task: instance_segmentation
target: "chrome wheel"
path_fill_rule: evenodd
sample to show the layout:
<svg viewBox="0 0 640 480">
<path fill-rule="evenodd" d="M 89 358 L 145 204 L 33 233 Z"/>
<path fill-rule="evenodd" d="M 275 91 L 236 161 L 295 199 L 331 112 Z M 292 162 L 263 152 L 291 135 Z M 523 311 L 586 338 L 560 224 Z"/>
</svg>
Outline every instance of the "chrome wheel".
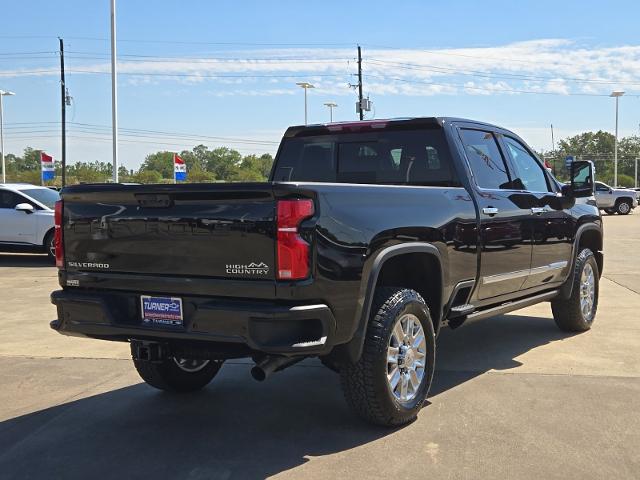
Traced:
<svg viewBox="0 0 640 480">
<path fill-rule="evenodd" d="M 174 357 L 173 360 L 178 367 L 182 370 L 189 373 L 194 373 L 199 371 L 206 367 L 209 364 L 210 360 L 192 359 L 178 358 Z"/>
<path fill-rule="evenodd" d="M 55 239 L 52 237 L 49 243 L 49 253 L 52 258 L 54 258 L 56 257 L 55 250 Z"/>
<path fill-rule="evenodd" d="M 387 378 L 389 387 L 395 398 L 402 402 L 407 402 L 412 400 L 416 397 L 424 378 L 426 362 L 426 341 L 424 331 L 419 319 L 414 314 L 405 314 L 397 319 L 392 329 L 387 352 Z"/>
<path fill-rule="evenodd" d="M 630 208 L 629 204 L 625 202 L 621 202 L 618 207 L 618 209 L 619 213 L 623 214 L 627 214 L 629 212 Z"/>
<path fill-rule="evenodd" d="M 585 320 L 591 320 L 591 317 L 595 300 L 595 281 L 593 267 L 588 263 L 586 263 L 581 275 L 580 286 L 580 304 L 582 315 Z"/>
</svg>

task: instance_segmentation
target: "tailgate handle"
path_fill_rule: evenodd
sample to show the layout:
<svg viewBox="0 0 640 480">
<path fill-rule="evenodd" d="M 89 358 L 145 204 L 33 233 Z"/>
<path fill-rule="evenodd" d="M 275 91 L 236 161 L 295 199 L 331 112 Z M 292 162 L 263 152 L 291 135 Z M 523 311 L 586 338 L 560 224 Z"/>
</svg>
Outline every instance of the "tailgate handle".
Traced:
<svg viewBox="0 0 640 480">
<path fill-rule="evenodd" d="M 137 201 L 140 206 L 148 208 L 166 208 L 172 206 L 172 200 L 169 195 L 163 194 L 139 194 L 135 196 Z"/>
</svg>

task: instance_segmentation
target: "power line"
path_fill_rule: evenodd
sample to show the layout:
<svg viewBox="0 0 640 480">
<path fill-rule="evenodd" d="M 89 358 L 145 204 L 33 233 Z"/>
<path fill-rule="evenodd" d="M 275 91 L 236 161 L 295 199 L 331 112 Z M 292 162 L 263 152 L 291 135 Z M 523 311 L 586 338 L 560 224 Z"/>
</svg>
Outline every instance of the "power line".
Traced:
<svg viewBox="0 0 640 480">
<path fill-rule="evenodd" d="M 260 57 L 249 58 L 243 57 L 231 57 L 227 56 L 215 57 L 168 56 L 154 55 L 126 54 L 121 54 L 118 58 L 131 58 L 127 61 L 136 61 L 132 59 L 141 59 L 138 61 L 148 61 L 155 60 L 172 62 L 192 60 L 197 61 L 245 61 L 268 62 L 274 62 L 295 61 L 315 63 L 341 61 L 350 61 L 351 57 L 330 58 L 325 57 L 313 59 L 308 56 L 300 57 L 302 56 Z M 81 59 L 89 58 L 107 57 L 111 54 L 104 52 L 90 52 L 68 51 L 72 56 L 81 55 L 75 58 Z"/>
<path fill-rule="evenodd" d="M 18 55 L 31 55 L 52 54 L 56 54 L 59 52 L 51 51 L 33 51 L 31 52 L 6 52 L 0 53 L 0 56 L 4 56 L 9 55 L 7 56 Z"/>
<path fill-rule="evenodd" d="M 178 138 L 193 141 L 209 141 L 256 145 L 278 145 L 280 142 L 265 140 L 247 139 L 243 138 L 202 135 L 153 130 L 122 128 L 118 128 L 119 132 L 124 136 L 135 138 Z M 88 133 L 110 135 L 110 127 L 106 125 L 92 124 L 76 122 L 67 122 L 76 133 L 84 132 Z M 16 124 L 11 124 L 10 129 L 21 129 L 16 131 L 10 132 L 11 138 L 16 138 L 15 135 L 23 135 L 41 133 L 59 132 L 59 129 L 53 129 L 47 126 L 42 127 L 25 125 L 13 126 Z M 33 122 L 38 123 L 60 124 L 60 122 Z M 33 130 L 25 130 L 30 128 Z"/>
<path fill-rule="evenodd" d="M 337 46 L 352 47 L 355 43 L 316 43 L 312 42 L 300 43 L 285 43 L 263 42 L 219 42 L 197 41 L 172 40 L 168 39 L 122 39 L 118 38 L 118 43 L 142 43 L 155 44 L 206 45 L 233 46 L 293 46 L 291 47 L 300 46 L 308 47 L 311 46 Z M 69 39 L 99 41 L 109 41 L 109 38 L 97 37 L 65 37 Z"/>
<path fill-rule="evenodd" d="M 533 94 L 548 95 L 571 96 L 609 97 L 609 94 L 595 94 L 589 93 L 569 92 L 565 93 L 523 90 L 517 89 L 494 88 L 479 87 L 462 84 L 433 82 L 396 78 L 389 76 L 371 74 L 367 74 L 368 77 L 372 77 L 406 83 L 421 84 L 449 87 L 455 87 L 467 89 L 492 92 L 493 93 L 512 93 Z M 640 96 L 640 94 L 625 94 L 628 96 Z"/>
<path fill-rule="evenodd" d="M 293 78 L 316 77 L 343 77 L 351 75 L 349 74 L 322 74 L 314 72 L 304 73 L 278 74 L 192 74 L 170 73 L 148 72 L 119 72 L 118 75 L 137 76 L 173 77 L 214 78 Z M 47 70 L 21 70 L 10 72 L 0 72 L 0 76 L 20 76 L 40 74 L 51 74 L 58 73 L 53 69 Z M 84 74 L 91 74 L 110 75 L 109 71 L 83 70 L 74 69 L 72 70 L 67 70 L 67 73 Z"/>
<path fill-rule="evenodd" d="M 368 44 L 367 47 L 384 49 L 404 51 L 408 50 L 414 52 L 421 52 L 434 55 L 451 56 L 484 60 L 500 60 L 514 62 L 533 64 L 540 64 L 540 61 L 526 60 L 509 57 L 495 57 L 483 55 L 472 55 L 457 53 L 446 51 L 431 50 L 418 48 L 410 48 L 410 49 L 386 46 L 374 45 Z M 573 64 L 557 62 L 553 62 L 554 65 L 575 66 Z"/>
<path fill-rule="evenodd" d="M 501 78 L 513 80 L 556 81 L 565 81 L 581 83 L 612 84 L 617 84 L 622 83 L 630 85 L 640 85 L 640 82 L 630 82 L 623 80 L 595 80 L 583 78 L 567 78 L 518 74 L 500 73 L 488 73 L 476 70 L 462 70 L 425 64 L 425 65 L 406 63 L 394 62 L 374 58 L 370 58 L 366 61 L 376 64 L 388 64 L 411 70 L 423 70 L 438 73 L 450 73 L 460 75 L 466 75 L 491 78 Z"/>
</svg>

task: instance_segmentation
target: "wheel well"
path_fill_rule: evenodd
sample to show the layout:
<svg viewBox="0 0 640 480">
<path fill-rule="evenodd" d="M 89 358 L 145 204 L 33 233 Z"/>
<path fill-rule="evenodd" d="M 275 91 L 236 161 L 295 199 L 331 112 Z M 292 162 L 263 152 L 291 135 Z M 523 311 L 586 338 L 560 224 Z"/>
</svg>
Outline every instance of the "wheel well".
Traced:
<svg viewBox="0 0 640 480">
<path fill-rule="evenodd" d="M 430 254 L 422 253 L 407 253 L 392 257 L 384 263 L 377 279 L 376 287 L 383 286 L 389 286 L 409 288 L 418 292 L 424 299 L 430 311 L 436 333 L 439 327 L 442 310 L 442 285 L 441 268 L 435 256 Z"/>
<path fill-rule="evenodd" d="M 625 201 L 631 204 L 633 203 L 633 199 L 630 197 L 620 197 L 616 199 L 616 205 L 622 202 L 623 201 Z"/>
<path fill-rule="evenodd" d="M 601 232 L 592 229 L 584 232 L 580 237 L 579 243 L 578 254 L 584 248 L 589 248 L 594 254 L 598 267 L 599 273 L 602 274 L 603 264 L 602 248 L 603 248 Z"/>
<path fill-rule="evenodd" d="M 42 246 L 46 248 L 46 244 L 45 243 L 47 239 L 48 236 L 54 232 L 55 228 L 53 227 L 46 231 L 42 239 Z"/>
</svg>

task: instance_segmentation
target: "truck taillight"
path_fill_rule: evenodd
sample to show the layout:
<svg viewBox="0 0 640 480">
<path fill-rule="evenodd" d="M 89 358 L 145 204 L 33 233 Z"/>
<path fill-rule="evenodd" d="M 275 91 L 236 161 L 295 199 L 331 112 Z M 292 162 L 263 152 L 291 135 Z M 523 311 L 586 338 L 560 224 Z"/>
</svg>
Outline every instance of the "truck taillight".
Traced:
<svg viewBox="0 0 640 480">
<path fill-rule="evenodd" d="M 309 261 L 309 245 L 299 234 L 299 226 L 302 221 L 314 214 L 314 205 L 311 199 L 296 199 L 294 200 L 280 200 L 277 204 L 277 280 L 300 280 L 308 277 L 310 272 Z"/>
<path fill-rule="evenodd" d="M 55 203 L 54 218 L 54 223 L 55 227 L 54 234 L 54 242 L 56 262 L 56 266 L 59 268 L 63 268 L 64 264 L 64 251 L 62 235 L 63 204 L 63 200 L 60 200 Z"/>
</svg>

